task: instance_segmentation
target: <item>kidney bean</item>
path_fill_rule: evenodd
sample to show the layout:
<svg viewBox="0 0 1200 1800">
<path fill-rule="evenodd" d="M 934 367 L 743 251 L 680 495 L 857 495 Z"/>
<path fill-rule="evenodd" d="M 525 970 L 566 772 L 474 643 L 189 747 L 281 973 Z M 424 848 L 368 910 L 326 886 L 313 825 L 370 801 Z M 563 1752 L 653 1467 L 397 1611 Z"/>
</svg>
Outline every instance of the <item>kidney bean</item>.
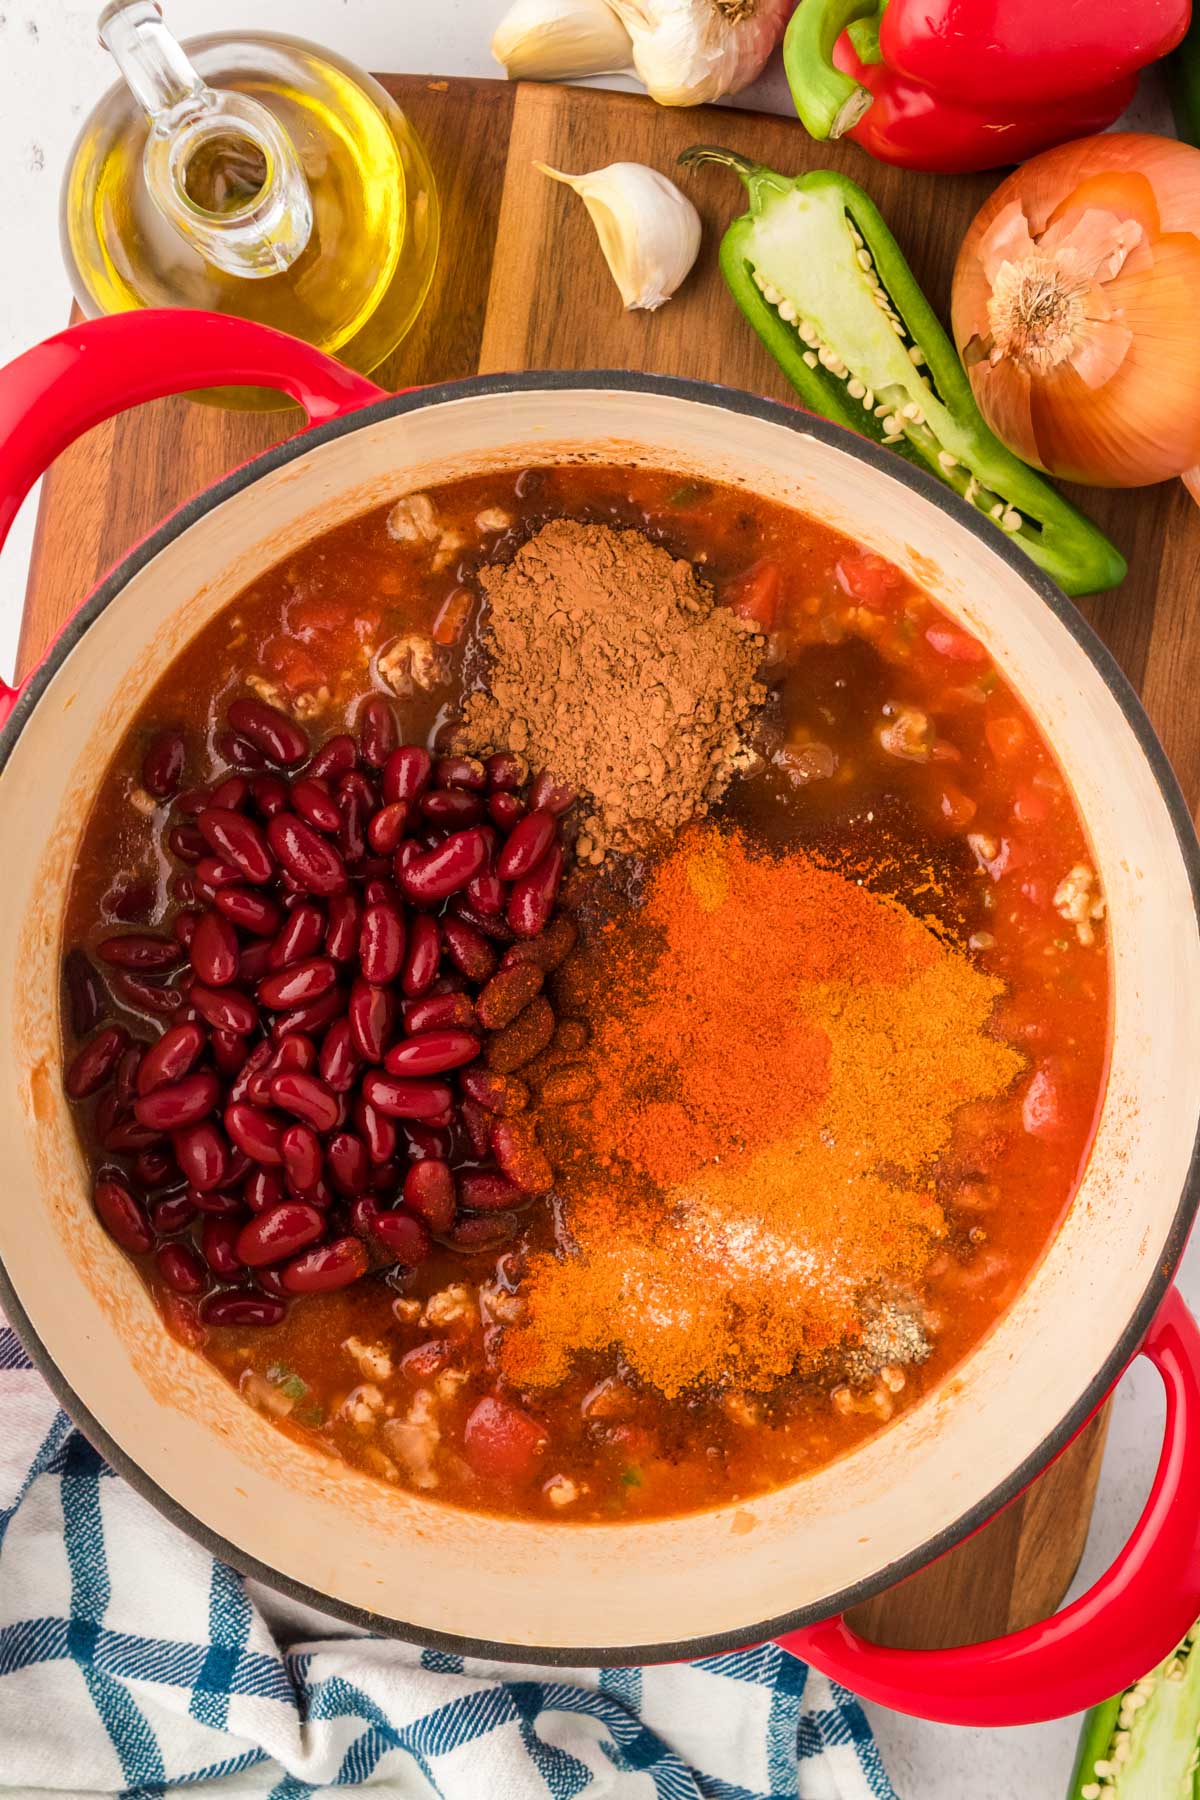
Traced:
<svg viewBox="0 0 1200 1800">
<path fill-rule="evenodd" d="M 328 835 L 336 833 L 341 825 L 341 814 L 323 782 L 309 776 L 299 778 L 292 783 L 290 794 L 291 806 L 298 815 L 318 830 Z"/>
<path fill-rule="evenodd" d="M 395 712 L 386 699 L 378 695 L 370 695 L 359 708 L 356 722 L 361 746 L 362 759 L 372 768 L 382 769 L 399 745 L 400 735 Z"/>
<path fill-rule="evenodd" d="M 414 998 L 426 993 L 436 979 L 442 946 L 441 933 L 437 922 L 426 914 L 420 914 L 409 920 L 405 956 L 400 975 L 401 990 L 406 997 Z"/>
<path fill-rule="evenodd" d="M 135 1115 L 141 1125 L 154 1132 L 175 1131 L 197 1123 L 211 1113 L 220 1099 L 221 1089 L 217 1076 L 207 1071 L 198 1071 L 170 1084 L 158 1086 L 137 1098 L 134 1104 Z"/>
<path fill-rule="evenodd" d="M 332 1184 L 343 1194 L 352 1198 L 364 1192 L 369 1185 L 370 1161 L 365 1143 L 353 1133 L 344 1130 L 335 1132 L 328 1140 L 325 1153 Z"/>
<path fill-rule="evenodd" d="M 177 941 L 185 950 L 189 948 L 203 914 L 199 911 L 185 910 L 177 913 L 171 923 L 171 932 Z"/>
<path fill-rule="evenodd" d="M 529 813 L 516 824 L 499 854 L 496 863 L 496 872 L 504 881 L 516 881 L 532 872 L 547 854 L 555 840 L 557 829 L 557 818 L 547 810 L 540 810 Z"/>
<path fill-rule="evenodd" d="M 219 1072 L 228 1079 L 237 1076 L 249 1055 L 245 1036 L 217 1029 L 212 1033 L 211 1040 L 213 1059 Z"/>
<path fill-rule="evenodd" d="M 225 1127 L 234 1144 L 256 1163 L 269 1167 L 280 1166 L 283 1160 L 281 1146 L 282 1129 L 278 1122 L 257 1108 L 244 1102 L 234 1102 L 227 1105 L 224 1116 Z"/>
<path fill-rule="evenodd" d="M 218 913 L 231 923 L 259 937 L 272 938 L 280 928 L 281 910 L 274 902 L 246 887 L 236 885 L 218 888 L 214 901 Z M 211 985 L 222 985 L 219 981 Z"/>
<path fill-rule="evenodd" d="M 153 1245 L 153 1236 L 145 1207 L 133 1194 L 122 1176 L 117 1171 L 101 1171 L 93 1185 L 93 1204 L 100 1221 L 113 1239 L 130 1254 L 145 1254 Z"/>
<path fill-rule="evenodd" d="M 190 823 L 173 825 L 167 833 L 167 847 L 175 857 L 190 864 L 199 864 L 206 856 L 208 847 L 207 842 L 196 826 Z"/>
<path fill-rule="evenodd" d="M 236 1246 L 242 1229 L 242 1218 L 232 1213 L 219 1215 L 206 1215 L 203 1221 L 200 1234 L 200 1248 L 205 1261 L 213 1274 L 222 1279 L 230 1279 L 239 1273 L 243 1265 Z"/>
<path fill-rule="evenodd" d="M 227 711 L 227 718 L 233 729 L 257 747 L 274 764 L 286 767 L 295 766 L 304 761 L 310 752 L 306 735 L 287 714 L 257 698 L 240 698 L 231 704 Z"/>
<path fill-rule="evenodd" d="M 305 1123 L 293 1123 L 286 1126 L 281 1135 L 280 1146 L 287 1185 L 292 1193 L 303 1196 L 311 1192 L 321 1177 L 323 1162 L 321 1146 L 315 1132 Z"/>
<path fill-rule="evenodd" d="M 395 1197 L 402 1187 L 404 1168 L 398 1159 L 372 1166 L 372 1187 L 380 1193 Z"/>
<path fill-rule="evenodd" d="M 367 907 L 363 915 L 359 944 L 359 957 L 363 978 L 374 986 L 383 986 L 396 980 L 403 966 L 405 945 L 405 922 L 402 914 L 397 907 L 386 901 Z"/>
<path fill-rule="evenodd" d="M 530 1096 L 528 1084 L 517 1076 L 500 1074 L 480 1066 L 473 1066 L 463 1070 L 459 1079 L 464 1095 L 496 1117 L 511 1117 L 524 1111 L 528 1105 Z"/>
<path fill-rule="evenodd" d="M 367 840 L 370 847 L 375 853 L 390 856 L 397 850 L 404 837 L 408 824 L 410 812 L 410 802 L 397 801 L 384 805 L 371 819 L 367 828 Z"/>
<path fill-rule="evenodd" d="M 485 936 L 472 925 L 457 917 L 447 917 L 440 922 L 444 946 L 455 965 L 470 981 L 480 983 L 488 981 L 496 968 L 497 954 Z"/>
<path fill-rule="evenodd" d="M 386 1164 L 395 1156 L 398 1142 L 398 1129 L 393 1121 L 360 1096 L 354 1106 L 354 1121 L 365 1143 L 369 1160 L 376 1165 Z"/>
<path fill-rule="evenodd" d="M 472 1061 L 480 1054 L 480 1038 L 464 1031 L 455 1029 L 442 1029 L 411 1037 L 392 1047 L 383 1060 L 388 1074 L 417 1078 L 443 1073 Z"/>
<path fill-rule="evenodd" d="M 144 1096 L 158 1087 L 179 1082 L 189 1073 L 203 1052 L 206 1040 L 204 1032 L 198 1024 L 189 1022 L 169 1028 L 155 1044 L 147 1049 L 137 1073 L 137 1093 Z"/>
<path fill-rule="evenodd" d="M 525 814 L 526 810 L 525 804 L 516 794 L 500 790 L 489 795 L 487 803 L 487 812 L 493 823 L 503 831 L 510 831 Z"/>
<path fill-rule="evenodd" d="M 473 1154 L 478 1161 L 486 1161 L 490 1156 L 490 1138 L 491 1116 L 475 1101 L 467 1098 L 460 1101 L 459 1108 L 460 1121 L 469 1139 Z"/>
<path fill-rule="evenodd" d="M 453 1174 L 448 1163 L 440 1158 L 425 1158 L 413 1162 L 407 1171 L 404 1184 L 404 1205 L 433 1231 L 440 1234 L 448 1230 L 454 1219 L 457 1201 Z"/>
<path fill-rule="evenodd" d="M 270 1062 L 273 1054 L 270 1044 L 261 1041 L 251 1050 L 231 1086 L 229 1097 L 234 1103 L 248 1098 L 250 1089 L 255 1080 Z"/>
<path fill-rule="evenodd" d="M 269 822 L 267 828 L 268 843 L 283 869 L 289 874 L 303 892 L 325 897 L 345 891 L 348 884 L 345 867 L 339 852 L 305 821 L 293 813 L 278 813 Z"/>
<path fill-rule="evenodd" d="M 279 1039 L 266 1070 L 272 1076 L 287 1071 L 311 1075 L 317 1067 L 318 1055 L 316 1046 L 312 1039 L 301 1033 L 291 1033 Z"/>
<path fill-rule="evenodd" d="M 253 885 L 263 885 L 270 881 L 275 872 L 275 863 L 261 826 L 233 809 L 210 806 L 198 815 L 197 826 L 216 858 L 238 871 L 237 879 L 249 881 Z M 206 879 L 211 879 L 201 864 L 200 873 Z"/>
<path fill-rule="evenodd" d="M 152 1148 L 140 1152 L 135 1159 L 133 1167 L 133 1176 L 139 1187 L 146 1191 L 172 1184 L 177 1177 L 173 1159 L 165 1148 Z"/>
<path fill-rule="evenodd" d="M 243 1203 L 238 1194 L 223 1188 L 219 1190 L 203 1192 L 194 1188 L 188 1188 L 187 1193 L 194 1203 L 198 1211 L 206 1216 L 230 1218 L 243 1212 Z"/>
<path fill-rule="evenodd" d="M 339 1121 L 340 1107 L 336 1097 L 319 1078 L 304 1072 L 286 1070 L 272 1077 L 270 1085 L 271 1097 L 275 1105 L 303 1120 L 317 1131 L 324 1133 L 334 1129 Z"/>
<path fill-rule="evenodd" d="M 495 917 L 504 913 L 507 899 L 507 888 L 493 871 L 486 869 L 472 879 L 465 891 L 466 898 L 474 911 L 486 916 Z"/>
<path fill-rule="evenodd" d="M 314 902 L 305 900 L 298 903 L 291 910 L 270 946 L 268 960 L 271 969 L 282 969 L 309 958 L 321 948 L 326 932 L 326 919 L 323 910 Z"/>
<path fill-rule="evenodd" d="M 489 981 L 478 997 L 476 1008 L 481 1023 L 489 1030 L 501 1030 L 508 1026 L 541 990 L 545 979 L 544 971 L 536 963 L 528 962 L 499 970 Z"/>
<path fill-rule="evenodd" d="M 213 910 L 203 915 L 194 930 L 189 947 L 191 964 L 201 982 L 213 988 L 220 988 L 233 982 L 238 974 L 239 958 L 239 943 L 234 926 L 222 912 Z"/>
<path fill-rule="evenodd" d="M 233 775 L 226 778 L 212 788 L 209 805 L 214 809 L 238 812 L 247 804 L 251 791 L 250 782 L 243 775 Z"/>
<path fill-rule="evenodd" d="M 377 1210 L 371 1218 L 369 1230 L 374 1241 L 390 1254 L 397 1263 L 410 1268 L 417 1267 L 427 1259 L 432 1249 L 429 1233 L 423 1220 L 406 1211 L 387 1211 Z"/>
<path fill-rule="evenodd" d="M 198 882 L 182 871 L 178 871 L 171 878 L 168 890 L 171 898 L 184 907 L 195 908 L 200 898 Z"/>
<path fill-rule="evenodd" d="M 359 1064 L 359 1058 L 354 1047 L 348 1018 L 343 1017 L 334 1020 L 326 1034 L 319 1053 L 319 1070 L 322 1080 L 336 1094 L 347 1094 L 353 1086 Z"/>
<path fill-rule="evenodd" d="M 244 1266 L 256 1269 L 262 1266 L 283 1261 L 321 1238 L 325 1229 L 325 1222 L 320 1210 L 301 1201 L 287 1200 L 254 1217 L 241 1228 L 236 1240 L 236 1255 Z"/>
<path fill-rule="evenodd" d="M 152 1202 L 149 1209 L 150 1220 L 156 1235 L 167 1236 L 184 1229 L 197 1217 L 198 1208 L 191 1192 L 186 1190 L 182 1192 L 164 1196 Z"/>
<path fill-rule="evenodd" d="M 346 1003 L 344 993 L 336 988 L 287 1012 L 277 1014 L 271 1022 L 272 1033 L 277 1038 L 296 1032 L 316 1034 L 332 1021 L 343 1014 Z"/>
<path fill-rule="evenodd" d="M 471 1211 L 484 1212 L 506 1210 L 526 1204 L 530 1198 L 530 1193 L 506 1175 L 478 1170 L 466 1170 L 460 1174 L 458 1186 L 461 1204 Z"/>
<path fill-rule="evenodd" d="M 189 1244 L 175 1243 L 161 1246 L 157 1252 L 155 1260 L 160 1277 L 173 1292 L 183 1295 L 198 1295 L 208 1287 L 208 1276 L 201 1258 Z"/>
<path fill-rule="evenodd" d="M 290 793 L 288 785 L 280 776 L 267 774 L 258 776 L 251 782 L 251 796 L 253 803 L 261 815 L 268 820 L 277 814 L 288 809 Z"/>
<path fill-rule="evenodd" d="M 473 1255 L 494 1250 L 517 1234 L 521 1224 L 511 1211 L 480 1213 L 479 1215 L 458 1219 L 442 1239 L 448 1249 L 464 1255 Z"/>
<path fill-rule="evenodd" d="M 553 1185 L 553 1171 L 528 1120 L 516 1120 L 500 1118 L 493 1123 L 490 1135 L 492 1151 L 503 1174 L 526 1193 L 536 1195 L 546 1193 Z"/>
<path fill-rule="evenodd" d="M 522 1067 L 545 1049 L 553 1035 L 555 1023 L 553 1012 L 544 995 L 538 995 L 526 1007 L 513 1023 L 491 1037 L 485 1048 L 485 1059 L 490 1069 L 499 1074 L 510 1074 Z"/>
<path fill-rule="evenodd" d="M 167 971 L 178 967 L 184 959 L 183 949 L 174 938 L 148 933 L 132 933 L 103 939 L 97 946 L 96 953 L 108 965 L 121 970 L 142 973 Z"/>
<path fill-rule="evenodd" d="M 529 768 L 525 759 L 510 751 L 492 753 L 485 762 L 484 769 L 487 784 L 493 793 L 514 791 L 524 786 L 529 777 Z"/>
<path fill-rule="evenodd" d="M 484 818 L 484 803 L 481 795 L 464 789 L 446 788 L 431 790 L 422 795 L 418 803 L 421 816 L 436 824 L 459 827 L 476 824 Z"/>
<path fill-rule="evenodd" d="M 183 774 L 186 755 L 185 739 L 181 731 L 172 728 L 160 731 L 150 742 L 143 757 L 141 773 L 142 787 L 157 800 L 165 800 L 177 793 Z"/>
<path fill-rule="evenodd" d="M 471 905 L 465 892 L 453 897 L 450 903 L 450 911 L 453 917 L 491 941 L 507 945 L 513 941 L 515 935 L 504 916 L 480 913 Z"/>
<path fill-rule="evenodd" d="M 438 757 L 434 768 L 433 777 L 435 786 L 440 789 L 459 788 L 478 791 L 486 788 L 487 780 L 484 764 L 473 756 L 449 754 Z"/>
<path fill-rule="evenodd" d="M 246 1177 L 241 1190 L 242 1201 L 252 1213 L 259 1214 L 282 1202 L 286 1196 L 285 1183 L 279 1171 L 274 1168 L 256 1167 Z"/>
<path fill-rule="evenodd" d="M 386 804 L 416 799 L 430 783 L 434 761 L 426 749 L 413 745 L 406 745 L 392 751 L 383 767 L 382 785 L 383 799 Z"/>
<path fill-rule="evenodd" d="M 172 1150 L 181 1172 L 193 1188 L 202 1193 L 214 1191 L 224 1178 L 228 1163 L 228 1147 L 219 1129 L 208 1119 L 171 1134 Z"/>
<path fill-rule="evenodd" d="M 333 780 L 357 767 L 358 751 L 354 738 L 344 733 L 332 737 L 315 753 L 309 766 L 309 775 L 316 779 Z"/>
<path fill-rule="evenodd" d="M 121 1026 L 113 1025 L 104 1028 L 77 1052 L 68 1067 L 64 1079 L 64 1087 L 68 1097 L 74 1100 L 81 1100 L 99 1091 L 114 1075 L 119 1061 L 130 1041 L 128 1032 Z"/>
<path fill-rule="evenodd" d="M 358 954 L 362 916 L 359 900 L 353 893 L 332 896 L 328 904 L 328 925 L 324 945 L 324 954 L 340 964 L 354 961 Z"/>
<path fill-rule="evenodd" d="M 454 991 L 431 994 L 425 998 L 405 1003 L 403 1010 L 403 1023 L 406 1034 L 415 1035 L 444 1028 L 472 1030 L 478 1025 L 474 1007 L 467 993 Z"/>
<path fill-rule="evenodd" d="M 125 1154 L 161 1144 L 163 1134 L 158 1128 L 143 1124 L 131 1116 L 126 1115 L 121 1117 L 105 1131 L 100 1134 L 103 1147 L 112 1154 Z"/>
<path fill-rule="evenodd" d="M 259 1296 L 241 1293 L 212 1294 L 201 1303 L 200 1316 L 204 1323 L 216 1327 L 247 1327 L 264 1328 L 276 1325 L 284 1318 L 287 1308 L 286 1300 L 265 1295 Z"/>
<path fill-rule="evenodd" d="M 358 1197 L 351 1202 L 347 1214 L 347 1222 L 351 1231 L 357 1236 L 369 1238 L 373 1232 L 375 1222 L 380 1214 L 380 1202 L 377 1195 L 370 1193 Z"/>
<path fill-rule="evenodd" d="M 367 1272 L 370 1258 L 358 1237 L 346 1236 L 308 1250 L 284 1266 L 282 1273 L 282 1285 L 291 1294 L 301 1294 L 331 1291 L 351 1284 Z"/>
<path fill-rule="evenodd" d="M 195 872 L 195 885 L 198 896 L 211 901 L 219 887 L 240 883 L 244 878 L 243 872 L 237 865 L 214 856 L 206 856 L 197 864 Z"/>
<path fill-rule="evenodd" d="M 372 1070 L 364 1079 L 362 1092 L 365 1100 L 389 1117 L 427 1121 L 437 1116 L 453 1103 L 452 1091 L 444 1082 L 404 1079 Z"/>
<path fill-rule="evenodd" d="M 546 771 L 542 771 L 534 780 L 529 797 L 529 807 L 534 811 L 543 810 L 557 817 L 565 813 L 574 805 L 577 798 L 576 791 L 564 784 L 557 781 Z"/>
<path fill-rule="evenodd" d="M 371 984 L 360 977 L 355 979 L 351 990 L 348 1015 L 352 1045 L 360 1058 L 369 1063 L 380 1063 L 395 1026 L 396 1004 L 391 988 Z"/>
<path fill-rule="evenodd" d="M 196 1011 L 212 1027 L 240 1036 L 250 1035 L 258 1023 L 258 1016 L 252 1002 L 243 994 L 231 988 L 211 988 L 201 983 L 194 983 L 190 991 L 189 998 Z"/>
<path fill-rule="evenodd" d="M 77 947 L 67 953 L 63 966 L 64 983 L 66 987 L 71 1030 L 76 1038 L 82 1038 L 91 1033 L 108 1011 L 106 994 L 98 975 L 84 951 Z"/>
<path fill-rule="evenodd" d="M 434 849 L 414 857 L 397 875 L 402 890 L 411 901 L 422 905 L 432 905 L 463 888 L 485 864 L 488 844 L 477 828 L 453 833 Z"/>
<path fill-rule="evenodd" d="M 261 1003 L 273 1010 L 280 1010 L 304 1004 L 320 997 L 334 986 L 337 976 L 336 966 L 332 960 L 324 957 L 314 957 L 291 965 L 263 979 L 258 985 L 258 997 Z"/>
<path fill-rule="evenodd" d="M 509 898 L 506 915 L 509 924 L 520 938 L 534 938 L 546 928 L 561 883 L 564 858 L 561 846 L 555 846 L 536 868 L 513 885 Z"/>
<path fill-rule="evenodd" d="M 501 969 L 506 969 L 518 964 L 535 963 L 547 973 L 551 973 L 561 965 L 574 948 L 578 936 L 575 924 L 563 913 L 555 918 L 539 937 L 514 942 L 501 956 Z"/>
<path fill-rule="evenodd" d="M 267 760 L 259 748 L 244 737 L 231 729 L 223 729 L 217 733 L 214 739 L 214 746 L 217 756 L 225 763 L 243 772 L 257 773 L 265 768 Z"/>
</svg>

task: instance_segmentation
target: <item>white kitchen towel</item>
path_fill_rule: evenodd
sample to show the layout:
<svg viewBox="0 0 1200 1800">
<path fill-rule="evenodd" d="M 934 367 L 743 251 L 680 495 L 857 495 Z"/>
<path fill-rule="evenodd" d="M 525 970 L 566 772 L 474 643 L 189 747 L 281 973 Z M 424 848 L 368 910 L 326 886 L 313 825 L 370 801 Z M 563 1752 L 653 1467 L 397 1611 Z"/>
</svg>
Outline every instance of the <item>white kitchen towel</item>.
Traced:
<svg viewBox="0 0 1200 1800">
<path fill-rule="evenodd" d="M 771 1645 L 685 1664 L 608 1670 L 501 1666 L 359 1633 L 321 1614 L 298 1607 L 212 1558 L 117 1476 L 66 1417 L 0 1316 L 0 1795 L 113 1795 L 152 1800 L 178 1789 L 220 1800 L 297 1800 L 356 1785 L 405 1800 L 838 1800 L 897 1800 L 855 1698 Z"/>
</svg>

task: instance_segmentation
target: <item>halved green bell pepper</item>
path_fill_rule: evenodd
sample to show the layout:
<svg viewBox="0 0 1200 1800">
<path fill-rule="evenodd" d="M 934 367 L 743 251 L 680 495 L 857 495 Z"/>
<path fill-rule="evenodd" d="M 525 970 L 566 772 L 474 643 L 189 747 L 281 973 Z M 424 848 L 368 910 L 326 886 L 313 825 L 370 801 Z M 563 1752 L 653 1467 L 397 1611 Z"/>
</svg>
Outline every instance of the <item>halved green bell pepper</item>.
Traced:
<svg viewBox="0 0 1200 1800">
<path fill-rule="evenodd" d="M 1124 558 L 1082 514 L 1001 444 L 982 419 L 960 361 L 875 204 L 853 181 L 827 170 L 790 178 L 719 147 L 694 146 L 679 159 L 690 167 L 711 161 L 734 169 L 749 190 L 750 208 L 726 230 L 720 252 L 723 274 L 739 306 L 808 408 L 894 449 L 938 476 L 992 521 L 1071 595 L 1099 592 L 1117 585 L 1127 572 Z"/>
<path fill-rule="evenodd" d="M 1117 1696 L 1090 1711 L 1084 1719 L 1068 1800 L 1200 1800 L 1200 1635 L 1195 1630 L 1159 1667 Z"/>
</svg>

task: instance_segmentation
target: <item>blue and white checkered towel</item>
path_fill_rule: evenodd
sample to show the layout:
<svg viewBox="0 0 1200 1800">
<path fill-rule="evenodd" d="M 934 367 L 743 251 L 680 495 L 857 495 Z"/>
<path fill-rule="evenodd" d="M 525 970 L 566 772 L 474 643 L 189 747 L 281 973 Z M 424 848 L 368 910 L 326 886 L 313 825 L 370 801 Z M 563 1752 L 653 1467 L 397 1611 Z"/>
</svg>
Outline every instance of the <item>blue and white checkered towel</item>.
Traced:
<svg viewBox="0 0 1200 1800">
<path fill-rule="evenodd" d="M 211 1558 L 117 1477 L 64 1415 L 0 1316 L 0 1795 L 116 1795 L 152 1800 L 177 1787 L 230 1800 L 294 1800 L 360 1784 L 406 1800 L 842 1800 L 897 1800 L 855 1699 L 772 1646 L 668 1667 L 564 1670 L 492 1665 L 365 1635 L 290 1603 Z"/>
</svg>

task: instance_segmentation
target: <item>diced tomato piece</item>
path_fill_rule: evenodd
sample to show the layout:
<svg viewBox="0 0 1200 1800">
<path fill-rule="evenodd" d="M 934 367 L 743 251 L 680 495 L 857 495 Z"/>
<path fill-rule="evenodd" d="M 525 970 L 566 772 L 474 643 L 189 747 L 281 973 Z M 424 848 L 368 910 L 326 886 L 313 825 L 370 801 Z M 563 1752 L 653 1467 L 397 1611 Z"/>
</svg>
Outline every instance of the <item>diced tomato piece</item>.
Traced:
<svg viewBox="0 0 1200 1800">
<path fill-rule="evenodd" d="M 1032 876 L 1021 882 L 1020 893 L 1030 905 L 1039 910 L 1043 910 L 1049 904 L 1051 893 L 1049 882 L 1042 877 Z"/>
<path fill-rule="evenodd" d="M 1059 1089 L 1052 1075 L 1044 1068 L 1038 1070 L 1031 1079 L 1022 1104 L 1022 1119 L 1026 1132 L 1037 1137 L 1054 1137 L 1061 1131 L 1063 1122 Z"/>
<path fill-rule="evenodd" d="M 940 809 L 943 816 L 952 827 L 960 828 L 971 822 L 977 811 L 977 803 L 954 785 L 947 783 L 942 790 L 940 801 Z"/>
<path fill-rule="evenodd" d="M 835 570 L 836 578 L 843 589 L 862 604 L 869 606 L 881 606 L 887 598 L 900 584 L 903 578 L 901 572 L 888 560 L 871 551 L 840 558 Z"/>
<path fill-rule="evenodd" d="M 781 583 L 781 574 L 778 564 L 769 560 L 761 560 L 734 580 L 726 590 L 725 603 L 736 616 L 751 621 L 764 632 L 771 632 L 776 624 Z"/>
<path fill-rule="evenodd" d="M 323 633 L 334 634 L 345 628 L 353 614 L 354 604 L 351 599 L 335 597 L 331 595 L 313 595 L 294 602 L 288 607 L 288 621 L 295 636 L 305 643 L 311 642 L 314 637 Z"/>
<path fill-rule="evenodd" d="M 478 1402 L 468 1417 L 464 1431 L 464 1448 L 467 1460 L 475 1473 L 486 1479 L 519 1480 L 528 1476 L 549 1440 L 548 1432 L 540 1422 L 511 1403 L 496 1396 L 488 1396 Z"/>
<path fill-rule="evenodd" d="M 1013 807 L 1014 816 L 1021 822 L 1027 824 L 1044 822 L 1050 815 L 1052 803 L 1050 797 L 1045 790 L 1032 786 L 1027 786 L 1018 790 Z"/>
<path fill-rule="evenodd" d="M 306 650 L 292 639 L 282 636 L 274 636 L 264 645 L 262 655 L 264 665 L 279 676 L 289 691 L 294 693 L 319 688 L 326 678 L 321 664 Z"/>
<path fill-rule="evenodd" d="M 1028 740 L 1027 728 L 1019 718 L 1010 715 L 988 720 L 985 726 L 985 734 L 989 747 L 998 760 L 1008 760 L 1016 756 L 1024 747 Z"/>
<path fill-rule="evenodd" d="M 950 624 L 936 623 L 926 628 L 925 639 L 937 653 L 949 660 L 976 665 L 987 663 L 990 659 L 988 651 L 980 642 L 968 633 Z"/>
<path fill-rule="evenodd" d="M 440 645 L 451 646 L 457 643 L 462 636 L 467 624 L 473 604 L 473 596 L 465 589 L 460 588 L 453 591 L 443 603 L 437 615 L 432 634 L 434 641 Z"/>
</svg>

